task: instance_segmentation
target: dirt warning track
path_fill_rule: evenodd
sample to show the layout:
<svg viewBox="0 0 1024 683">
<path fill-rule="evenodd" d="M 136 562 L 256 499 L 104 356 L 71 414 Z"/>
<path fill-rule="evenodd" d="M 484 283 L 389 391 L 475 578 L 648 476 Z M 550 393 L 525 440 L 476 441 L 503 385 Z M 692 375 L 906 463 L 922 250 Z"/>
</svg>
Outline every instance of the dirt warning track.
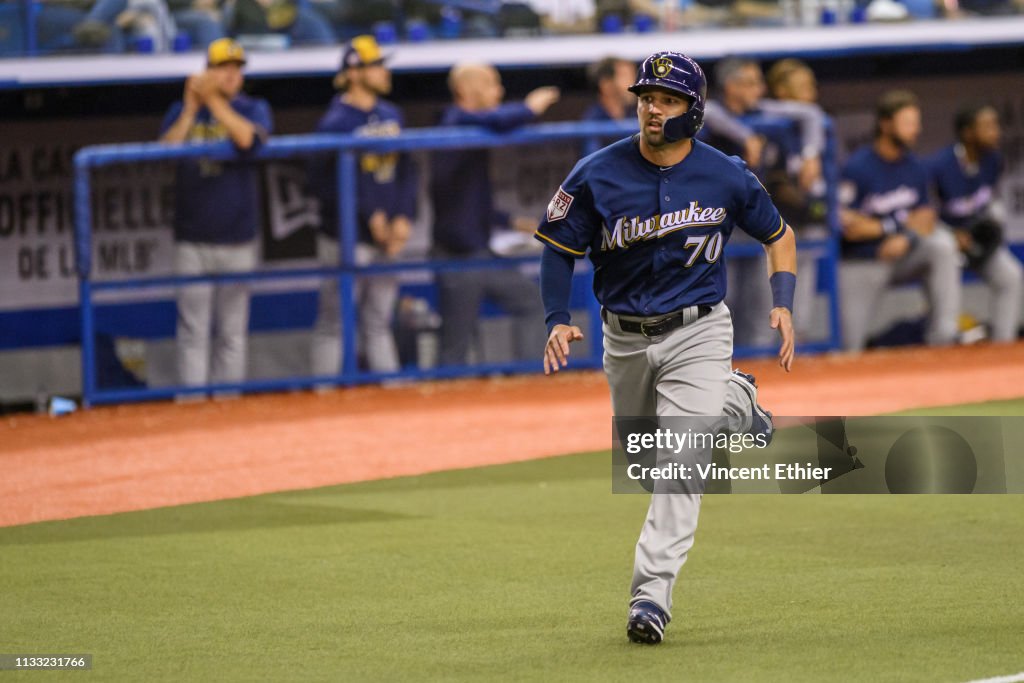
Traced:
<svg viewBox="0 0 1024 683">
<path fill-rule="evenodd" d="M 12 416 L 0 423 L 0 526 L 119 512 L 524 460 L 610 448 L 610 404 L 603 374 L 586 373 L 430 383 L 388 388 L 367 387 L 317 394 L 302 392 L 191 404 L 156 403 L 93 409 L 58 419 L 41 416 Z M 1019 345 L 888 351 L 858 356 L 837 355 L 798 359 L 793 374 L 786 375 L 771 361 L 737 363 L 757 375 L 761 386 L 760 402 L 778 415 L 868 415 L 922 407 L 1024 397 L 1024 343 Z"/>
</svg>

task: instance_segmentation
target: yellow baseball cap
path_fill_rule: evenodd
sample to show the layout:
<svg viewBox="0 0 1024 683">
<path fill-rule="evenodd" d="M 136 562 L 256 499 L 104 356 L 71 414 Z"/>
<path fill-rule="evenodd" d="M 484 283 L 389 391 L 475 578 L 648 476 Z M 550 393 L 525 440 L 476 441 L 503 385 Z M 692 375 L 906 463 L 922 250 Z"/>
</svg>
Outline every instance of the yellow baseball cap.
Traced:
<svg viewBox="0 0 1024 683">
<path fill-rule="evenodd" d="M 243 47 L 235 41 L 229 38 L 221 38 L 210 43 L 207 53 L 207 62 L 208 66 L 217 66 L 228 63 L 232 63 L 245 64 L 247 60 Z"/>
<path fill-rule="evenodd" d="M 339 70 L 343 71 L 347 69 L 383 63 L 386 59 L 375 37 L 371 35 L 361 35 L 354 38 L 346 45 Z"/>
</svg>

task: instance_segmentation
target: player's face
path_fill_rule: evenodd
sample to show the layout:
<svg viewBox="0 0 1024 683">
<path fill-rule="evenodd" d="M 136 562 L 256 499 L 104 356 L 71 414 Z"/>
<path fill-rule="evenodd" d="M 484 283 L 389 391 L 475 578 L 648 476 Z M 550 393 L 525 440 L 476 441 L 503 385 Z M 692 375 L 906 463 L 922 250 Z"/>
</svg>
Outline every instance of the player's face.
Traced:
<svg viewBox="0 0 1024 683">
<path fill-rule="evenodd" d="M 392 85 L 391 72 L 382 64 L 374 64 L 362 68 L 362 81 L 365 88 L 378 96 L 385 96 L 391 93 Z"/>
<path fill-rule="evenodd" d="M 808 69 L 796 69 L 787 77 L 784 88 L 785 92 L 784 99 L 788 99 L 808 103 L 816 103 L 818 99 L 817 85 L 814 74 Z"/>
<path fill-rule="evenodd" d="M 921 132 L 921 113 L 919 108 L 915 106 L 906 106 L 896 112 L 890 122 L 890 137 L 900 146 L 906 149 L 912 149 L 916 144 Z"/>
<path fill-rule="evenodd" d="M 689 108 L 689 101 L 682 96 L 671 91 L 658 88 L 652 88 L 639 94 L 637 106 L 638 118 L 642 135 L 649 146 L 655 148 L 663 146 L 667 143 L 664 136 L 663 127 L 666 119 L 685 114 Z"/>
<path fill-rule="evenodd" d="M 498 71 L 492 68 L 485 71 L 480 77 L 478 94 L 481 106 L 484 108 L 494 108 L 500 105 L 505 93 Z"/>
<path fill-rule="evenodd" d="M 210 67 L 209 72 L 216 81 L 218 90 L 227 98 L 233 98 L 241 91 L 244 81 L 242 66 L 237 63 L 226 63 L 214 67 Z"/>
<path fill-rule="evenodd" d="M 985 150 L 994 150 L 999 148 L 1001 140 L 1001 130 L 997 113 L 994 109 L 986 108 L 979 113 L 971 130 L 973 134 L 975 143 L 981 148 Z"/>
<path fill-rule="evenodd" d="M 636 100 L 636 97 L 628 89 L 634 82 L 636 75 L 636 69 L 633 64 L 626 62 L 618 62 L 615 69 L 614 82 L 615 91 L 620 95 L 624 106 L 632 107 Z"/>
<path fill-rule="evenodd" d="M 725 85 L 729 97 L 734 100 L 744 109 L 750 109 L 756 106 L 765 93 L 765 85 L 760 69 L 752 65 L 743 68 L 730 79 Z"/>
</svg>

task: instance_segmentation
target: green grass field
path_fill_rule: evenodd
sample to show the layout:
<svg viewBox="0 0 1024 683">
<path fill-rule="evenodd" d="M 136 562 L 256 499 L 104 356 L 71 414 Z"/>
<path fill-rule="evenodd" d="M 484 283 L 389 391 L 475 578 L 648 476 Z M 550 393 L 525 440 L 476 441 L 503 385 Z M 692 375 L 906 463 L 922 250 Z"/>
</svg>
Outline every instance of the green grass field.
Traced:
<svg viewBox="0 0 1024 683">
<path fill-rule="evenodd" d="M 707 496 L 696 542 L 676 592 L 675 617 L 664 644 L 655 648 L 630 645 L 624 631 L 633 546 L 646 509 L 645 496 L 610 495 L 608 454 L 582 454 L 533 462 L 133 513 L 0 529 L 0 653 L 92 653 L 94 680 L 312 680 L 423 679 L 783 681 L 962 681 L 1024 671 L 1024 496 Z M 69 674 L 37 672 L 31 680 L 65 679 Z M 1012 408 L 1000 405 L 976 408 L 984 415 Z"/>
</svg>

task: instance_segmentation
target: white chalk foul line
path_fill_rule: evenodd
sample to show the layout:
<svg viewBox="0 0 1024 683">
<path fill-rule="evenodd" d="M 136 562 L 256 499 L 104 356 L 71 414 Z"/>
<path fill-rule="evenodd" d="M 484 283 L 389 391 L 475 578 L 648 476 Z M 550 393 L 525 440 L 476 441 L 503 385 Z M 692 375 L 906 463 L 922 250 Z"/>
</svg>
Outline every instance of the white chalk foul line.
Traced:
<svg viewBox="0 0 1024 683">
<path fill-rule="evenodd" d="M 994 677 L 990 678 L 973 680 L 966 683 L 1020 683 L 1024 682 L 1024 672 L 1020 672 L 1020 673 Z"/>
</svg>

